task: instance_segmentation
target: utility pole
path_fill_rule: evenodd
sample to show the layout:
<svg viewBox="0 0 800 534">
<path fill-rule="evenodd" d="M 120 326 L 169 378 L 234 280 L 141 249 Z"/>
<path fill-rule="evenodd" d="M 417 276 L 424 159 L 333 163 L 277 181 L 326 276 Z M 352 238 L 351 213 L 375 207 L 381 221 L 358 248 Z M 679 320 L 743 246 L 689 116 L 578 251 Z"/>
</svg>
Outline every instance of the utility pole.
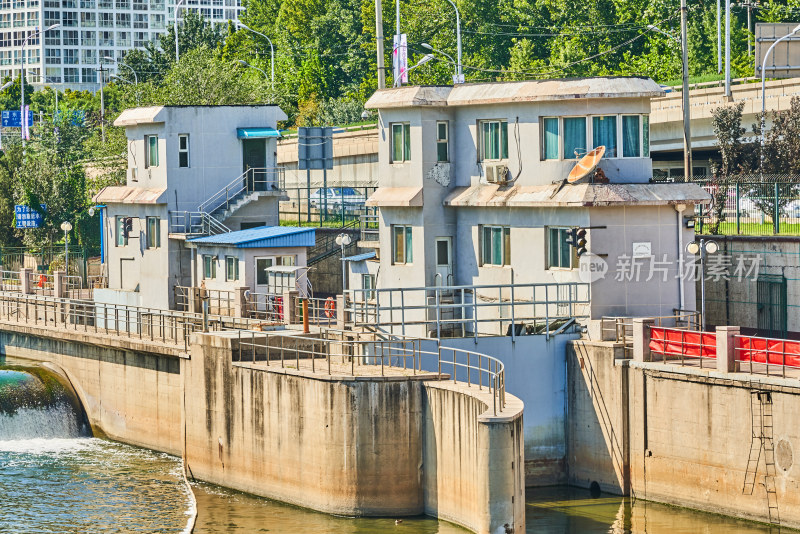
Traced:
<svg viewBox="0 0 800 534">
<path fill-rule="evenodd" d="M 690 121 L 689 77 L 688 64 L 688 41 L 687 20 L 688 10 L 686 0 L 681 0 L 681 43 L 682 65 L 682 94 L 684 137 L 684 157 L 685 179 L 689 182 L 693 181 Z"/>
<path fill-rule="evenodd" d="M 376 37 L 378 81 L 378 89 L 383 89 L 386 87 L 385 82 L 385 68 L 384 39 L 382 13 L 382 5 L 381 0 L 375 0 L 376 20 Z"/>
<path fill-rule="evenodd" d="M 723 69 L 722 60 L 722 42 L 721 19 L 721 0 L 717 0 L 717 68 L 718 74 L 721 74 Z"/>
<path fill-rule="evenodd" d="M 99 72 L 100 82 L 101 112 L 101 131 L 102 143 L 105 144 L 105 139 L 104 116 L 104 95 L 103 88 L 105 79 L 104 77 L 104 73 L 106 69 L 104 69 L 104 65 L 101 61 L 100 67 L 96 70 Z"/>
<path fill-rule="evenodd" d="M 726 20 L 725 29 L 725 98 L 730 99 L 732 95 L 731 90 L 731 42 L 730 44 L 731 36 L 731 4 L 730 0 L 725 0 L 726 10 L 725 16 Z"/>
</svg>

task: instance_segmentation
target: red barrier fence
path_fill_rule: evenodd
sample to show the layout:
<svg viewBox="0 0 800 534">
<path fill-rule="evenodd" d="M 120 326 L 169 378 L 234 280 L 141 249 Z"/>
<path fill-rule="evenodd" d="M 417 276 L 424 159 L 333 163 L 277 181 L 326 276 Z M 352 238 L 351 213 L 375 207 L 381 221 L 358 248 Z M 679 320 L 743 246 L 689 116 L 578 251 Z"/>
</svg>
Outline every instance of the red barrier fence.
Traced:
<svg viewBox="0 0 800 534">
<path fill-rule="evenodd" d="M 752 364 L 764 364 L 768 375 L 770 366 L 792 367 L 800 368 L 800 341 L 742 336 L 736 336 L 735 347 L 737 360 L 749 365 L 752 373 Z M 740 364 L 740 368 L 746 366 Z"/>
<path fill-rule="evenodd" d="M 700 332 L 658 327 L 650 327 L 650 353 L 662 354 L 667 358 L 678 358 L 682 360 L 686 358 L 700 358 L 702 367 L 702 358 L 716 359 L 716 333 L 710 332 Z"/>
</svg>

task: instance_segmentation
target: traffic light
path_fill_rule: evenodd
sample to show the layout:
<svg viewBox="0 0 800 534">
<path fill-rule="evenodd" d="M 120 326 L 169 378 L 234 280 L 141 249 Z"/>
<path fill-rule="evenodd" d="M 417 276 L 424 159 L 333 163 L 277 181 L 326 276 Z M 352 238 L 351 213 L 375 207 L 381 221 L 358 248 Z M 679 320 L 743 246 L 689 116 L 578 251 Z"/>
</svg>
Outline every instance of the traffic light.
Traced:
<svg viewBox="0 0 800 534">
<path fill-rule="evenodd" d="M 578 229 L 579 228 L 571 228 L 566 239 L 566 243 L 570 246 L 572 247 L 576 247 L 578 239 L 577 237 Z"/>
<path fill-rule="evenodd" d="M 132 220 L 134 220 L 130 217 L 124 218 L 123 234 L 126 239 L 132 234 L 133 230 L 132 225 Z"/>
<path fill-rule="evenodd" d="M 568 245 L 574 248 L 578 257 L 582 256 L 583 254 L 587 253 L 587 246 L 588 242 L 587 237 L 587 230 L 583 228 L 576 228 L 570 228 L 566 241 Z"/>
</svg>

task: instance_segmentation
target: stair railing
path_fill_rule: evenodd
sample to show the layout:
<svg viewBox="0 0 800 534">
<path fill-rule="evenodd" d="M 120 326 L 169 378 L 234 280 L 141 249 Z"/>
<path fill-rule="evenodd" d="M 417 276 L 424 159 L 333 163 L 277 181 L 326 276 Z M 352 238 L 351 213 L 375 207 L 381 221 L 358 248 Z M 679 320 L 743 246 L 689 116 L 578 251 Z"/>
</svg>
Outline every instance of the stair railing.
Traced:
<svg viewBox="0 0 800 534">
<path fill-rule="evenodd" d="M 232 203 L 239 199 L 241 195 L 254 192 L 279 191 L 284 190 L 285 170 L 282 166 L 273 168 L 250 168 L 241 174 L 220 190 L 198 206 L 198 211 L 212 214 L 221 209 L 225 210 L 229 209 Z"/>
</svg>

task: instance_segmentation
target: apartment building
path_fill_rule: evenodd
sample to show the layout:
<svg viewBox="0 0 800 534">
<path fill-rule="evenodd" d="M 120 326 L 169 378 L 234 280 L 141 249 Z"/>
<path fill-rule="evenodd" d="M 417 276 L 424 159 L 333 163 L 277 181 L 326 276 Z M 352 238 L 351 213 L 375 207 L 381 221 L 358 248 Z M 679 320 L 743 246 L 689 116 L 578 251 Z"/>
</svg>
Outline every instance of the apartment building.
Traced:
<svg viewBox="0 0 800 534">
<path fill-rule="evenodd" d="M 147 42 L 157 42 L 159 37 L 175 20 L 175 0 L 0 0 L 0 78 L 18 76 L 24 51 L 26 68 L 26 79 L 34 85 L 52 85 L 60 88 L 98 90 L 100 78 L 99 68 L 111 69 L 103 75 L 106 81 L 118 69 L 117 64 L 131 48 L 143 48 Z M 242 8 L 240 0 L 189 0 L 180 6 L 179 17 L 188 9 L 197 11 L 213 23 L 222 23 L 237 19 Z M 33 36 L 37 28 L 46 28 L 59 23 L 58 28 L 45 32 L 44 36 Z M 28 39 L 23 51 L 23 42 Z"/>
<path fill-rule="evenodd" d="M 587 282 L 591 284 L 591 316 L 622 315 L 671 315 L 675 309 L 695 309 L 694 283 L 683 283 L 684 246 L 695 238 L 690 220 L 695 204 L 709 201 L 708 195 L 695 184 L 651 184 L 653 174 L 649 146 L 650 99 L 664 94 L 657 84 L 646 78 L 607 77 L 388 89 L 376 91 L 365 106 L 379 111 L 379 188 L 366 204 L 380 208 L 378 259 L 357 267 L 365 284 L 375 279 L 378 288 L 460 285 Z M 602 145 L 606 153 L 598 166 L 606 179 L 588 177 L 571 185 L 565 181 L 580 156 Z M 580 255 L 567 242 L 573 228 L 585 228 L 588 253 Z"/>
</svg>

